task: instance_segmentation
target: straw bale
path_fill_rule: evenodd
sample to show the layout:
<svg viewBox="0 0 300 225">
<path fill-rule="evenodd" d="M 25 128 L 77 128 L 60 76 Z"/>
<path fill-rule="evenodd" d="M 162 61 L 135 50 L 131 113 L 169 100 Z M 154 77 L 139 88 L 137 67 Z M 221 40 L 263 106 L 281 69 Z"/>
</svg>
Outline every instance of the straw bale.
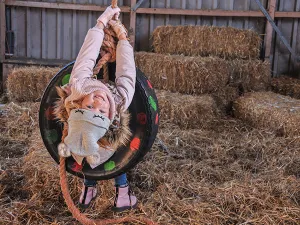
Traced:
<svg viewBox="0 0 300 225">
<path fill-rule="evenodd" d="M 198 94 L 222 92 L 228 85 L 238 88 L 241 93 L 252 91 L 264 91 L 270 89 L 270 80 L 271 76 L 270 71 L 270 66 L 268 62 L 263 62 L 259 60 L 224 60 L 219 58 L 207 57 L 188 57 L 176 55 L 165 55 L 153 53 L 141 52 L 135 52 L 135 58 L 137 67 L 141 69 L 153 84 L 155 88 L 160 89 L 187 94 Z"/>
<path fill-rule="evenodd" d="M 223 88 L 228 83 L 229 77 L 229 67 L 226 61 L 220 58 L 204 57 L 188 57 L 176 55 L 166 55 L 143 52 L 136 52 L 135 55 L 136 64 L 145 74 L 153 84 L 155 88 L 176 92 L 188 94 L 199 94 L 215 92 Z"/>
<path fill-rule="evenodd" d="M 266 91 L 270 89 L 271 79 L 271 70 L 270 63 L 267 61 L 264 62 L 260 60 L 234 60 L 228 61 L 230 68 L 230 86 L 236 86 L 240 88 L 242 92 L 257 91 Z"/>
<path fill-rule="evenodd" d="M 257 128 L 267 129 L 271 131 L 275 132 L 279 135 L 283 135 L 287 136 L 292 135 L 300 135 L 300 100 L 294 99 L 288 96 L 285 96 L 271 92 L 255 92 L 253 93 L 249 93 L 244 96 L 239 98 L 234 104 L 234 115 L 238 118 L 248 122 L 253 126 Z"/>
<path fill-rule="evenodd" d="M 211 125 L 215 119 L 216 120 L 218 116 L 218 112 L 216 104 L 214 100 L 211 96 L 207 95 L 198 96 L 184 95 L 177 93 L 167 92 L 169 91 L 156 90 L 156 92 L 160 108 L 160 119 L 162 123 L 171 122 L 176 124 L 183 129 L 190 128 L 199 128 Z"/>
<path fill-rule="evenodd" d="M 225 87 L 217 92 L 211 94 L 214 99 L 215 99 L 218 109 L 224 114 L 230 114 L 232 110 L 232 106 L 234 101 L 240 96 L 240 92 L 238 88 L 237 87 L 233 87 L 228 85 L 228 86 Z"/>
<path fill-rule="evenodd" d="M 281 77 L 273 78 L 272 78 L 271 82 L 272 90 L 273 92 L 278 93 L 283 95 L 287 95 L 297 99 L 300 99 L 300 80 L 298 79 L 286 76 L 279 76 Z"/>
<path fill-rule="evenodd" d="M 49 82 L 52 78 L 52 77 L 61 69 L 57 67 L 53 68 L 47 67 L 39 67 L 34 66 L 30 67 L 25 67 L 15 68 L 9 75 L 7 79 L 7 88 L 8 96 L 11 101 L 17 101 L 21 102 L 28 101 L 39 101 L 41 98 L 44 90 Z"/>
<path fill-rule="evenodd" d="M 199 26 L 158 26 L 153 32 L 153 44 L 155 53 L 168 54 L 182 54 L 188 56 L 215 56 L 227 59 L 233 59 L 237 58 L 242 59 L 258 59 L 261 40 L 260 36 L 255 32 L 251 30 L 244 30 L 231 27 L 200 26 Z"/>
</svg>

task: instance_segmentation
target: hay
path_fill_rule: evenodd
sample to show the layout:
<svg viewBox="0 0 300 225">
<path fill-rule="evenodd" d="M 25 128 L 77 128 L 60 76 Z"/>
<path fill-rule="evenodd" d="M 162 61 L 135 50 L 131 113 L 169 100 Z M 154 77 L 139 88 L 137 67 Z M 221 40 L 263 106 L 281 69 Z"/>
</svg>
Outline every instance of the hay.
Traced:
<svg viewBox="0 0 300 225">
<path fill-rule="evenodd" d="M 217 92 L 211 94 L 212 97 L 214 98 L 218 108 L 220 112 L 226 115 L 229 114 L 231 114 L 233 102 L 240 96 L 240 92 L 238 88 L 237 87 L 233 87 L 228 85 L 223 89 L 222 89 Z"/>
<path fill-rule="evenodd" d="M 288 96 L 279 95 L 272 92 L 258 92 L 256 93 L 250 93 L 238 99 L 234 104 L 234 115 L 238 118 L 248 122 L 253 126 L 259 128 L 267 129 L 278 134 L 287 136 L 292 135 L 300 135 L 300 101 L 292 98 Z"/>
<path fill-rule="evenodd" d="M 242 59 L 258 59 L 261 40 L 260 36 L 255 32 L 251 30 L 243 30 L 231 27 L 198 26 L 159 26 L 153 32 L 153 44 L 155 53 L 168 54 L 182 54 L 188 56 L 215 56 L 227 59 L 233 59 L 237 58 Z"/>
<path fill-rule="evenodd" d="M 300 99 L 300 80 L 298 79 L 286 76 L 281 76 L 277 78 L 272 78 L 271 82 L 272 90 L 272 91 L 283 95 L 287 95 L 294 98 L 299 99 Z"/>
<path fill-rule="evenodd" d="M 159 142 L 155 143 L 152 151 L 146 157 L 143 163 L 137 165 L 130 174 L 138 194 L 139 199 L 144 199 L 142 209 L 149 214 L 149 218 L 154 218 L 161 224 L 240 224 L 250 222 L 254 224 L 297 224 L 298 216 L 300 211 L 299 204 L 300 198 L 299 194 L 300 180 L 295 177 L 300 175 L 299 168 L 292 176 L 285 174 L 287 161 L 292 160 L 287 164 L 291 166 L 299 160 L 299 149 L 294 139 L 276 138 L 273 134 L 253 129 L 235 120 L 226 120 L 211 128 L 198 130 L 183 130 L 177 127 L 171 126 L 160 129 L 158 136 L 168 148 L 162 152 Z M 294 159 L 295 155 L 298 159 Z"/>
<path fill-rule="evenodd" d="M 187 94 L 194 94 L 213 93 L 221 91 L 227 87 L 227 85 L 239 88 L 241 93 L 252 91 L 264 91 L 269 89 L 271 76 L 269 63 L 258 60 L 235 60 L 229 61 L 218 58 L 208 57 L 188 57 L 176 55 L 167 55 L 143 52 L 135 52 L 135 58 L 137 67 L 143 71 L 153 84 L 155 88 L 160 89 Z"/>
<path fill-rule="evenodd" d="M 267 61 L 264 62 L 259 60 L 234 60 L 228 61 L 230 68 L 230 85 L 238 87 L 242 92 L 257 91 L 266 91 L 270 89 L 271 79 L 271 70 L 270 63 Z"/>
<path fill-rule="evenodd" d="M 203 57 L 187 57 L 175 55 L 174 56 L 151 53 L 143 52 L 135 52 L 135 58 L 137 67 L 143 71 L 153 84 L 155 88 L 160 89 L 188 94 L 199 94 L 215 92 L 223 88 L 228 83 L 229 77 L 229 67 L 225 60 L 219 58 Z"/>
<path fill-rule="evenodd" d="M 139 201 L 138 209 L 122 214 L 136 216 L 144 215 L 160 224 L 241 224 L 246 223 L 271 225 L 276 224 L 299 224 L 300 205 L 300 159 L 299 138 L 279 137 L 272 133 L 261 130 L 254 129 L 238 120 L 232 119 L 220 120 L 213 126 L 200 129 L 184 130 L 175 125 L 166 123 L 160 129 L 158 135 L 159 141 L 155 142 L 151 152 L 147 154 L 143 161 L 127 174 Z M 30 141 L 30 152 L 23 161 L 18 158 L 19 164 L 11 164 L 4 173 L 0 169 L 0 224 L 42 224 L 49 225 L 59 224 L 63 225 L 78 224 L 69 213 L 60 194 L 58 182 L 58 168 L 46 150 L 36 128 L 33 132 Z M 85 212 L 87 216 L 94 218 L 107 218 L 120 217 L 120 214 L 113 214 L 109 208 L 112 203 L 114 194 L 112 182 L 105 182 L 104 185 L 98 185 L 100 194 L 90 209 Z M 74 200 L 78 198 L 81 182 L 76 178 L 69 176 L 70 188 Z M 167 147 L 162 151 L 161 143 Z"/>
<path fill-rule="evenodd" d="M 216 120 L 218 116 L 218 112 L 216 104 L 214 100 L 211 96 L 205 95 L 200 96 L 182 95 L 178 93 L 173 93 L 166 91 L 160 91 L 156 90 L 156 93 L 158 100 L 160 108 L 160 117 L 161 123 L 166 123 L 170 122 L 178 125 L 181 129 L 192 128 L 199 128 L 210 125 Z"/>
<path fill-rule="evenodd" d="M 16 101 L 20 102 L 29 101 L 38 101 L 40 100 L 45 89 L 47 85 L 52 78 L 61 68 L 39 67 L 34 66 L 32 67 L 22 67 L 14 69 L 7 79 L 7 88 L 8 96 L 11 101 Z"/>
</svg>

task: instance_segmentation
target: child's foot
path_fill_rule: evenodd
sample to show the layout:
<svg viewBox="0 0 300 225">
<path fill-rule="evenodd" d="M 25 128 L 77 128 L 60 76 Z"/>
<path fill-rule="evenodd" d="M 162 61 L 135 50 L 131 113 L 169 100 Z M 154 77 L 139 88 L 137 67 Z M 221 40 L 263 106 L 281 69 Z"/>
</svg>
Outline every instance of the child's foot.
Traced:
<svg viewBox="0 0 300 225">
<path fill-rule="evenodd" d="M 136 208 L 137 204 L 137 198 L 133 195 L 132 194 L 130 189 L 128 185 L 124 187 L 116 187 L 116 195 L 114 203 L 114 205 L 111 209 L 115 212 L 121 212 L 129 209 Z"/>
<path fill-rule="evenodd" d="M 82 209 L 87 209 L 90 205 L 93 199 L 94 200 L 96 198 L 97 194 L 97 187 L 95 186 L 87 186 L 83 185 L 82 192 L 80 196 L 79 203 L 79 207 Z"/>
</svg>

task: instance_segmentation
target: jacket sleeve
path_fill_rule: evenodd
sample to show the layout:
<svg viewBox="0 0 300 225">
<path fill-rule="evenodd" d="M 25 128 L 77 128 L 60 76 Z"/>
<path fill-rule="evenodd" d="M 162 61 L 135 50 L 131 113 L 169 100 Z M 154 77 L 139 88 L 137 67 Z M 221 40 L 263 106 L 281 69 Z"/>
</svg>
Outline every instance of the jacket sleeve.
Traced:
<svg viewBox="0 0 300 225">
<path fill-rule="evenodd" d="M 102 29 L 95 27 L 94 27 L 90 29 L 89 30 L 86 36 L 83 44 L 76 59 L 75 64 L 71 73 L 70 83 L 71 85 L 74 81 L 93 76 L 93 69 L 95 65 L 97 57 L 98 57 L 100 49 L 102 45 L 104 35 L 104 31 Z"/>
<path fill-rule="evenodd" d="M 115 101 L 117 105 L 123 105 L 123 110 L 127 109 L 131 103 L 135 91 L 136 75 L 136 68 L 134 58 L 133 48 L 132 47 L 127 40 L 120 40 L 118 43 L 117 47 L 116 58 L 116 80 L 115 80 L 117 92 L 115 96 Z"/>
</svg>

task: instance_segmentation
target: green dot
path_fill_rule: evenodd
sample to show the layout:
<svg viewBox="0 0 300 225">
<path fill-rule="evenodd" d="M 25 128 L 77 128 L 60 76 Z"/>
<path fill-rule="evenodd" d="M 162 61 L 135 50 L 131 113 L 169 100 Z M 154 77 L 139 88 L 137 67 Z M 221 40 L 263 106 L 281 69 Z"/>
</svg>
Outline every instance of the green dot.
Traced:
<svg viewBox="0 0 300 225">
<path fill-rule="evenodd" d="M 155 101 L 151 95 L 149 98 L 149 102 L 152 107 L 155 111 L 157 110 L 157 106 Z"/>
<path fill-rule="evenodd" d="M 52 144 L 56 142 L 58 138 L 58 134 L 56 130 L 52 129 L 53 130 L 46 130 L 45 133 L 47 140 Z"/>
<path fill-rule="evenodd" d="M 68 74 L 64 76 L 62 80 L 62 85 L 68 84 L 70 79 L 70 74 Z"/>
<path fill-rule="evenodd" d="M 114 169 L 115 167 L 116 166 L 114 161 L 110 161 L 106 163 L 105 162 L 104 167 L 105 171 L 110 171 Z"/>
</svg>

